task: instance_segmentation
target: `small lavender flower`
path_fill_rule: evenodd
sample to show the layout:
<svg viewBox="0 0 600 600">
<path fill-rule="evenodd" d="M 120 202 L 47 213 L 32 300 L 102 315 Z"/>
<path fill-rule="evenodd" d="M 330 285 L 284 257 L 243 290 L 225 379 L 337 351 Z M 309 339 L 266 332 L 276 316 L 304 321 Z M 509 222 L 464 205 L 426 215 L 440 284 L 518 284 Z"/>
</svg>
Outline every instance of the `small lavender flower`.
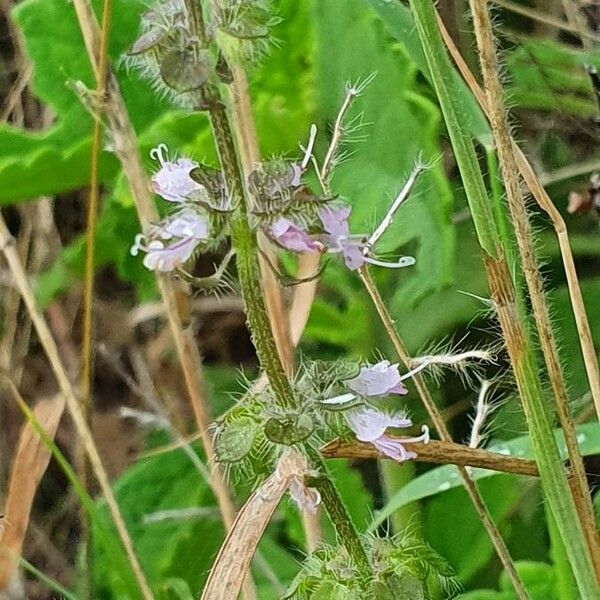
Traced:
<svg viewBox="0 0 600 600">
<path fill-rule="evenodd" d="M 370 443 L 382 453 L 399 462 L 416 458 L 416 452 L 406 450 L 403 443 L 429 442 L 429 429 L 425 424 L 422 428 L 422 435 L 414 438 L 396 438 L 386 435 L 386 429 L 391 428 L 404 428 L 412 426 L 412 421 L 403 413 L 398 413 L 394 415 L 390 415 L 368 406 L 346 411 L 345 415 L 349 426 L 359 441 Z"/>
<path fill-rule="evenodd" d="M 350 236 L 348 221 L 351 210 L 351 206 L 344 206 L 336 209 L 328 207 L 319 210 L 318 214 L 326 233 L 325 240 L 330 252 L 334 252 L 341 253 L 348 268 L 355 271 L 367 262 L 363 254 L 362 246 L 363 235 L 358 238 Z"/>
<path fill-rule="evenodd" d="M 195 169 L 199 167 L 199 164 L 188 158 L 180 158 L 173 162 L 168 161 L 166 157 L 168 149 L 165 144 L 161 144 L 150 152 L 150 156 L 159 162 L 161 168 L 155 173 L 151 179 L 151 186 L 153 191 L 169 202 L 183 202 L 191 193 L 203 190 L 203 186 L 191 178 L 190 173 Z"/>
<path fill-rule="evenodd" d="M 359 396 L 370 397 L 385 396 L 391 394 L 396 394 L 403 395 L 408 393 L 407 389 L 402 383 L 402 377 L 399 372 L 398 364 L 391 364 L 388 360 L 383 360 L 374 365 L 361 367 L 360 372 L 358 376 L 345 382 L 348 387 Z"/>
<path fill-rule="evenodd" d="M 351 270 L 357 270 L 366 263 L 389 268 L 400 268 L 413 265 L 416 261 L 411 257 L 402 257 L 395 263 L 385 262 L 369 256 L 370 246 L 366 235 L 350 235 L 348 221 L 351 211 L 351 206 L 343 206 L 339 208 L 326 207 L 319 210 L 318 214 L 326 234 L 324 238 L 330 252 L 342 254 L 346 266 Z"/>
<path fill-rule="evenodd" d="M 173 270 L 188 260 L 198 245 L 210 237 L 210 225 L 207 217 L 204 213 L 187 208 L 151 227 L 146 236 L 140 234 L 136 237 L 135 242 L 131 249 L 131 254 L 135 256 L 141 250 L 147 252 L 143 262 L 148 269 L 168 272 Z"/>
<path fill-rule="evenodd" d="M 274 222 L 270 228 L 270 235 L 279 245 L 286 249 L 296 252 L 311 252 L 320 251 L 324 248 L 321 243 L 311 238 L 311 236 L 287 218 L 281 217 Z"/>
</svg>

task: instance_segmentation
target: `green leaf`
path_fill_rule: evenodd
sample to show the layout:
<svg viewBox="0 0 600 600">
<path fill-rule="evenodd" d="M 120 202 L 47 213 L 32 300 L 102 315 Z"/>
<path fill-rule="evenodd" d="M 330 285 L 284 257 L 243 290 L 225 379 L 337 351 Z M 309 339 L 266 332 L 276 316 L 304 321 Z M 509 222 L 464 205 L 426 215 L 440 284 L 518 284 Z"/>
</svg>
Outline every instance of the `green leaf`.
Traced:
<svg viewBox="0 0 600 600">
<path fill-rule="evenodd" d="M 566 114 L 581 118 L 587 118 L 595 116 L 598 110 L 593 95 L 589 78 L 585 70 L 585 65 L 590 64 L 600 67 L 600 53 L 596 51 L 586 51 L 562 44 L 552 39 L 531 38 L 520 41 L 506 57 L 507 68 L 510 74 L 508 92 L 512 104 L 520 108 L 547 111 L 557 114 Z"/>
<path fill-rule="evenodd" d="M 439 158 L 442 154 L 440 139 L 441 118 L 438 108 L 424 96 L 430 92 L 418 79 L 418 68 L 412 58 L 391 37 L 385 25 L 362 0 L 346 1 L 342 12 L 336 0 L 316 2 L 314 9 L 317 39 L 316 70 L 321 114 L 318 119 L 322 133 L 333 122 L 341 104 L 347 83 L 360 81 L 376 72 L 375 77 L 356 101 L 349 115 L 350 120 L 362 113 L 365 125 L 355 134 L 361 138 L 347 146 L 352 158 L 337 167 L 333 179 L 333 190 L 348 200 L 353 206 L 352 221 L 353 231 L 360 233 L 371 230 L 382 217 L 419 157 L 433 164 L 421 180 L 376 250 L 384 255 L 396 256 L 402 253 L 401 247 L 412 241 L 411 251 L 416 250 L 417 270 L 404 294 L 408 305 L 428 292 L 446 285 L 452 278 L 452 255 L 454 248 L 454 231 L 451 222 L 453 198 Z M 331 51 L 331 40 L 335 40 L 336 52 Z M 320 140 L 323 153 L 325 139 L 323 133 Z"/>
</svg>

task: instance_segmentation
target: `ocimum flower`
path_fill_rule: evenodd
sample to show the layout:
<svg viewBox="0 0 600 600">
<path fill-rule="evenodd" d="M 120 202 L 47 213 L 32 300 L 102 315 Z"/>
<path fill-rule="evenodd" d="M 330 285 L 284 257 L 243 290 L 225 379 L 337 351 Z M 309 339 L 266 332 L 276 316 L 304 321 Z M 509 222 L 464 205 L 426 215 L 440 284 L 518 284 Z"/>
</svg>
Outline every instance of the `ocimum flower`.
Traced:
<svg viewBox="0 0 600 600">
<path fill-rule="evenodd" d="M 402 257 L 396 262 L 388 262 L 379 260 L 369 255 L 370 249 L 367 236 L 351 234 L 348 221 L 351 211 L 351 206 L 342 206 L 337 208 L 326 207 L 319 210 L 318 215 L 322 223 L 325 234 L 324 239 L 329 252 L 342 254 L 346 266 L 352 270 L 357 270 L 366 263 L 391 268 L 400 268 L 413 265 L 416 261 L 411 257 Z"/>
<path fill-rule="evenodd" d="M 210 238 L 210 225 L 208 217 L 205 213 L 189 208 L 184 208 L 183 210 L 157 224 L 151 226 L 147 235 L 140 234 L 136 236 L 135 242 L 131 249 L 131 254 L 135 256 L 141 250 L 147 253 L 143 262 L 148 269 L 164 272 L 172 271 L 190 258 L 198 245 Z"/>
<path fill-rule="evenodd" d="M 388 360 L 383 360 L 371 366 L 362 366 L 358 376 L 345 382 L 348 388 L 358 395 L 365 397 L 371 397 L 384 396 L 392 394 L 404 395 L 409 392 L 402 382 L 403 377 L 400 375 L 398 364 L 391 364 Z"/>
<path fill-rule="evenodd" d="M 283 248 L 296 252 L 311 252 L 320 251 L 324 248 L 323 244 L 312 238 L 309 234 L 287 218 L 282 217 L 273 222 L 269 230 L 270 237 Z"/>
<path fill-rule="evenodd" d="M 344 413 L 349 426 L 359 441 L 370 443 L 377 448 L 380 452 L 396 461 L 401 462 L 416 458 L 417 454 L 404 448 L 405 443 L 429 442 L 429 428 L 424 424 L 422 428 L 423 434 L 417 437 L 399 438 L 390 436 L 386 433 L 389 428 L 403 428 L 410 427 L 414 424 L 404 413 L 388 414 L 369 406 L 365 406 L 349 410 Z"/>
<path fill-rule="evenodd" d="M 188 158 L 180 158 L 173 162 L 168 160 L 167 155 L 168 149 L 165 144 L 161 144 L 150 152 L 150 157 L 159 162 L 161 168 L 151 177 L 151 186 L 153 191 L 169 202 L 182 202 L 193 193 L 203 190 L 203 186 L 192 179 L 191 172 L 195 169 L 199 167 L 198 163 Z"/>
</svg>

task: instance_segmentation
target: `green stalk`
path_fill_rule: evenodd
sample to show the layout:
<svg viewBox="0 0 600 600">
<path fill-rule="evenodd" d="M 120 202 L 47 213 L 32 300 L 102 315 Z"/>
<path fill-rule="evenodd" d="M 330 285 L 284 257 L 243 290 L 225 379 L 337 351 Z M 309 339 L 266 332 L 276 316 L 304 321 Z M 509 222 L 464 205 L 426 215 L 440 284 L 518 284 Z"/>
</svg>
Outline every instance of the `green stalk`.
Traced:
<svg viewBox="0 0 600 600">
<path fill-rule="evenodd" d="M 248 220 L 248 205 L 241 167 L 228 115 L 219 90 L 216 86 L 205 86 L 204 98 L 209 108 L 209 116 L 228 191 L 235 208 L 231 223 L 231 241 L 236 253 L 237 268 L 249 327 L 259 360 L 268 378 L 277 403 L 284 408 L 293 408 L 295 404 L 294 393 L 279 356 L 263 296 L 258 259 L 258 247 L 255 233 L 251 230 Z M 364 547 L 345 507 L 335 487 L 329 478 L 319 453 L 307 445 L 306 449 L 313 467 L 322 473 L 317 479 L 322 500 L 338 536 L 352 558 L 363 579 L 368 580 L 371 574 L 371 567 Z"/>
<path fill-rule="evenodd" d="M 546 500 L 559 528 L 583 600 L 599 598 L 593 567 L 584 535 L 568 484 L 556 441 L 552 433 L 552 422 L 542 394 L 542 388 L 529 330 L 522 320 L 515 297 L 515 290 L 502 251 L 500 238 L 472 141 L 461 123 L 455 102 L 450 65 L 438 27 L 433 3 L 428 0 L 409 0 L 412 10 L 459 168 L 484 256 L 491 291 L 505 339 L 530 432 Z"/>
</svg>

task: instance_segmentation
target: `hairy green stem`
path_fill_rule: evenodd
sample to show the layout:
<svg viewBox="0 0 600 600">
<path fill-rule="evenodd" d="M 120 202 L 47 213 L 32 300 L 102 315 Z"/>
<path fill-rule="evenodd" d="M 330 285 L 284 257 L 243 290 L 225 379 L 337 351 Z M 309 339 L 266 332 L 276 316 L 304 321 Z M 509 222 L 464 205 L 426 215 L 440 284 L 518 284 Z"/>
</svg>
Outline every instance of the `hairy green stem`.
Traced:
<svg viewBox="0 0 600 600">
<path fill-rule="evenodd" d="M 531 303 L 539 340 L 553 392 L 560 423 L 563 430 L 571 464 L 573 476 L 570 481 L 573 498 L 584 535 L 587 539 L 590 557 L 595 568 L 596 580 L 600 580 L 600 546 L 583 462 L 577 442 L 575 428 L 568 401 L 567 391 L 542 279 L 537 262 L 532 231 L 518 173 L 518 168 L 511 138 L 509 125 L 504 103 L 503 90 L 498 74 L 499 69 L 491 18 L 485 2 L 470 0 L 483 78 L 486 85 L 487 107 L 505 185 L 506 195 L 528 293 Z M 561 522 L 557 524 L 559 531 L 565 535 Z"/>
<path fill-rule="evenodd" d="M 277 403 L 284 408 L 293 408 L 295 404 L 293 389 L 282 365 L 273 335 L 262 291 L 256 235 L 250 228 L 248 220 L 248 205 L 241 167 L 227 111 L 217 88 L 211 85 L 205 89 L 204 98 L 209 108 L 209 116 L 229 195 L 235 208 L 231 224 L 231 240 L 236 252 L 237 269 L 246 311 L 248 324 L 261 366 L 267 375 Z M 312 466 L 321 472 L 317 484 L 323 502 L 338 536 L 346 548 L 363 577 L 368 578 L 371 568 L 360 538 L 338 493 L 327 474 L 322 459 L 314 449 L 306 447 Z"/>
<path fill-rule="evenodd" d="M 365 582 L 369 580 L 371 576 L 371 565 L 353 522 L 349 519 L 347 510 L 342 501 L 337 490 L 330 477 L 326 475 L 319 475 L 319 476 L 306 478 L 306 483 L 309 487 L 313 487 L 319 491 L 323 503 L 327 508 L 329 517 L 339 537 L 344 540 L 344 544 L 354 563 L 360 574 L 361 579 Z"/>
<path fill-rule="evenodd" d="M 598 590 L 586 541 L 552 430 L 552 422 L 545 402 L 529 329 L 523 320 L 516 302 L 514 286 L 503 253 L 496 223 L 490 205 L 472 141 L 461 123 L 452 88 L 450 65 L 437 24 L 434 4 L 428 0 L 409 0 L 454 151 L 464 184 L 480 244 L 483 250 L 490 288 L 505 339 L 530 432 L 546 499 L 561 532 L 577 581 L 582 599 L 598 599 Z"/>
</svg>

